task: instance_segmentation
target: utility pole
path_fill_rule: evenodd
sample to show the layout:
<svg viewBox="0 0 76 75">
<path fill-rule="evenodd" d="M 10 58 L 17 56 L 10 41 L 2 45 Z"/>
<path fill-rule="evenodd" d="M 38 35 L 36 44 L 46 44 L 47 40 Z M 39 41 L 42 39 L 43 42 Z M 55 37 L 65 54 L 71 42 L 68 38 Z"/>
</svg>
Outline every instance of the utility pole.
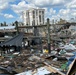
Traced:
<svg viewBox="0 0 76 75">
<path fill-rule="evenodd" d="M 15 21 L 17 32 L 17 34 L 19 34 L 18 23 L 18 21 Z"/>
<path fill-rule="evenodd" d="M 47 18 L 47 32 L 48 30 L 47 37 L 48 45 L 48 49 L 49 53 L 51 53 L 50 44 L 50 27 L 49 18 Z"/>
<path fill-rule="evenodd" d="M 24 26 L 24 10 L 22 13 L 22 20 Z"/>
</svg>

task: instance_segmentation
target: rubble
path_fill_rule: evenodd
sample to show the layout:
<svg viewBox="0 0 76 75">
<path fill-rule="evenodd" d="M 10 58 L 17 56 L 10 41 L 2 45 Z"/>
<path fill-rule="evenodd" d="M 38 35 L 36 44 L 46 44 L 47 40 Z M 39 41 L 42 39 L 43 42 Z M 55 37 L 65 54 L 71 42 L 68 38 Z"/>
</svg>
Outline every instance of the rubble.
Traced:
<svg viewBox="0 0 76 75">
<path fill-rule="evenodd" d="M 63 50 L 62 52 L 62 47 L 59 51 L 55 50 L 50 52 L 52 53 L 50 54 L 46 52 L 42 53 L 37 53 L 34 49 L 32 53 L 30 50 L 22 50 L 22 51 L 21 53 L 17 52 L 12 53 L 4 54 L 1 56 L 0 57 L 0 70 L 2 70 L 4 74 L 6 74 L 4 73 L 11 75 L 9 74 L 14 75 L 38 75 L 36 74 L 41 75 L 67 75 L 64 73 L 67 73 L 69 69 L 69 68 L 68 64 L 67 66 L 70 57 L 74 56 L 76 54 L 74 53 L 73 52 L 75 52 L 75 50 L 72 50 L 72 54 L 71 52 L 66 51 L 68 50 Z M 70 65 L 71 64 L 70 62 L 69 66 Z M 40 52 L 39 50 L 38 52 Z"/>
</svg>

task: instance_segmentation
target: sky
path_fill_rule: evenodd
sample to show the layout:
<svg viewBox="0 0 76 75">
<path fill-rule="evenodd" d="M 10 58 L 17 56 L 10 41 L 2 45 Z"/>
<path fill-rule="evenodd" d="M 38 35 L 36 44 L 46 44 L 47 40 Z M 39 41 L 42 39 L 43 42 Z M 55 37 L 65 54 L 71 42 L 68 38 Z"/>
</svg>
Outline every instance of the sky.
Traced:
<svg viewBox="0 0 76 75">
<path fill-rule="evenodd" d="M 62 18 L 69 21 L 70 20 L 76 19 L 76 0 L 0 0 L 0 24 L 2 22 L 3 24 L 4 21 L 8 23 L 11 23 L 16 21 L 20 21 L 21 23 L 22 19 L 22 11 L 24 11 L 31 8 L 41 8 L 45 9 L 45 19 L 50 18 L 50 20 L 54 20 L 53 19 L 56 21 L 60 19 L 61 18 Z"/>
</svg>

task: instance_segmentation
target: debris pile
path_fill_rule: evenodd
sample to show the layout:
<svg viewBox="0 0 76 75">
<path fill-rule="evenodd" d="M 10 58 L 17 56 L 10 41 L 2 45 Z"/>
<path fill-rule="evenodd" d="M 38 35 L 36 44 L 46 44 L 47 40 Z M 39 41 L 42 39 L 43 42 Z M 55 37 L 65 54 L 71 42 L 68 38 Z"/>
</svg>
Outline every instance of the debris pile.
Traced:
<svg viewBox="0 0 76 75">
<path fill-rule="evenodd" d="M 38 75 L 36 74 L 41 75 L 66 75 L 64 74 L 69 73 L 67 74 L 70 75 L 72 74 L 68 74 L 71 72 L 71 68 L 69 71 L 69 67 L 73 61 L 74 61 L 73 65 L 74 64 L 76 63 L 76 58 L 75 60 L 76 54 L 76 53 L 74 49 L 71 51 L 68 49 L 67 50 L 64 48 L 60 47 L 60 51 L 59 49 L 53 50 L 52 49 L 51 54 L 47 53 L 37 53 L 37 51 L 26 50 L 22 50 L 22 51 L 21 53 L 17 52 L 13 53 L 4 54 L 1 56 L 0 57 L 0 71 L 1 69 L 0 73 L 2 73 L 14 75 L 16 74 L 17 75 L 22 75 L 20 74 L 25 75 Z M 75 72 L 76 67 L 74 70 Z M 72 68 L 74 66 L 70 67 Z M 39 50 L 38 52 L 40 52 Z M 73 71 L 72 73 L 74 73 Z"/>
</svg>

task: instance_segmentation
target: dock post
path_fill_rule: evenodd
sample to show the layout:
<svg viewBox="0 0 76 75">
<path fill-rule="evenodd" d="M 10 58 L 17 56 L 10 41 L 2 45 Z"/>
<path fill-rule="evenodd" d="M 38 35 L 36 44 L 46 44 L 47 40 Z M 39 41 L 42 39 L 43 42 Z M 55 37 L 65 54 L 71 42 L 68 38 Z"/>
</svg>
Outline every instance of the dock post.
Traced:
<svg viewBox="0 0 76 75">
<path fill-rule="evenodd" d="M 47 41 L 48 45 L 47 43 L 48 47 L 48 52 L 51 53 L 50 44 L 50 27 L 49 18 L 47 18 Z"/>
</svg>

